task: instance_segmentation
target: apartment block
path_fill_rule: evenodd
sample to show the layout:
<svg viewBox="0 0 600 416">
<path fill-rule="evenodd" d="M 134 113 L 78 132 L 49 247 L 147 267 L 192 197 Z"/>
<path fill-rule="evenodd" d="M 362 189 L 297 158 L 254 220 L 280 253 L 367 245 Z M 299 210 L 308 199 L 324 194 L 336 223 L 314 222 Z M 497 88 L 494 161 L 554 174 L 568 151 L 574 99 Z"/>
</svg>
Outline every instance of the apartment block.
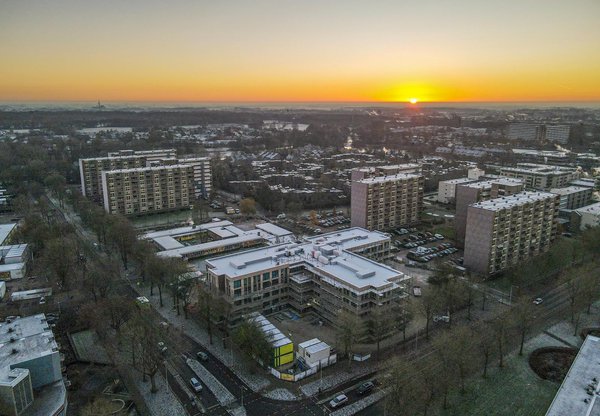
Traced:
<svg viewBox="0 0 600 416">
<path fill-rule="evenodd" d="M 476 181 L 476 179 L 464 178 L 455 179 L 440 181 L 438 185 L 438 194 L 437 198 L 438 202 L 446 204 L 453 203 L 456 201 L 456 186 L 459 185 L 474 182 Z"/>
<path fill-rule="evenodd" d="M 79 164 L 80 176 L 83 195 L 96 202 L 101 203 L 103 199 L 102 184 L 102 171 L 137 168 L 148 166 L 150 162 L 156 161 L 162 159 L 174 157 L 176 153 L 175 149 L 166 149 L 162 150 L 137 151 L 129 150 L 122 150 L 115 152 L 109 152 L 107 157 L 80 159 Z"/>
<path fill-rule="evenodd" d="M 540 140 L 542 133 L 542 126 L 534 124 L 524 123 L 513 123 L 508 126 L 506 134 L 508 139 L 513 140 L 518 140 L 533 141 Z"/>
<path fill-rule="evenodd" d="M 298 244 L 283 244 L 236 253 L 206 260 L 207 281 L 211 289 L 231 305 L 231 324 L 236 324 L 245 315 L 255 312 L 267 314 L 279 310 L 292 307 L 302 313 L 311 310 L 316 312 L 325 319 L 333 322 L 340 311 L 345 310 L 362 318 L 375 310 L 387 310 L 406 296 L 406 282 L 409 277 L 389 267 L 358 254 L 354 250 L 366 255 L 371 254 L 382 259 L 389 255 L 390 237 L 382 233 L 355 228 L 339 232 L 321 235 Z"/>
<path fill-rule="evenodd" d="M 523 191 L 523 184 L 521 180 L 515 179 L 499 177 L 492 179 L 476 182 L 465 183 L 456 185 L 455 198 L 456 202 L 455 221 L 455 231 L 457 244 L 462 247 L 464 245 L 467 221 L 467 214 L 469 205 L 494 198 L 511 195 Z"/>
<path fill-rule="evenodd" d="M 388 165 L 361 168 L 353 170 L 351 176 L 352 181 L 381 176 L 395 175 L 399 173 L 406 173 L 419 174 L 422 172 L 422 168 L 421 164 L 411 163 L 406 164 Z"/>
<path fill-rule="evenodd" d="M 573 231 L 584 230 L 588 228 L 600 226 L 600 202 L 599 202 L 576 209 L 571 213 L 571 226 Z"/>
<path fill-rule="evenodd" d="M 52 331 L 43 314 L 39 314 L 22 318 L 8 319 L 0 324 L 1 329 L 0 336 L 0 414 L 8 416 L 37 415 L 62 416 L 66 415 L 67 401 L 67 392 L 62 378 L 60 353 Z"/>
<path fill-rule="evenodd" d="M 194 168 L 189 165 L 170 165 L 168 166 L 148 167 L 133 169 L 126 169 L 103 171 L 102 176 L 103 197 L 105 210 L 110 213 L 119 213 L 125 215 L 139 215 L 184 209 L 190 207 L 194 199 Z"/>
<path fill-rule="evenodd" d="M 544 137 L 546 141 L 555 142 L 565 144 L 567 143 L 569 138 L 570 132 L 570 126 L 566 125 L 545 125 Z"/>
<path fill-rule="evenodd" d="M 521 163 L 514 167 L 501 167 L 499 170 L 500 174 L 507 177 L 516 178 L 523 180 L 526 189 L 531 190 L 542 190 L 546 191 L 553 188 L 559 188 L 567 186 L 570 182 L 579 178 L 580 174 L 576 168 L 548 165 L 528 163 Z"/>
<path fill-rule="evenodd" d="M 569 186 L 564 188 L 556 188 L 550 189 L 550 192 L 560 196 L 560 210 L 573 210 L 585 206 L 589 204 L 592 196 L 592 189 L 588 187 Z"/>
<path fill-rule="evenodd" d="M 369 230 L 386 230 L 418 223 L 423 204 L 424 177 L 420 174 L 406 173 L 399 173 L 394 175 L 370 177 L 358 180 L 352 182 L 351 197 L 351 220 L 352 226 L 365 228 Z"/>
<path fill-rule="evenodd" d="M 556 234 L 558 213 L 560 202 L 559 196 L 551 193 L 543 192 L 523 192 L 513 195 L 476 203 L 469 206 L 468 210 L 464 254 L 464 266 L 473 272 L 485 275 L 493 274 L 504 270 L 540 253 L 547 251 Z"/>
</svg>

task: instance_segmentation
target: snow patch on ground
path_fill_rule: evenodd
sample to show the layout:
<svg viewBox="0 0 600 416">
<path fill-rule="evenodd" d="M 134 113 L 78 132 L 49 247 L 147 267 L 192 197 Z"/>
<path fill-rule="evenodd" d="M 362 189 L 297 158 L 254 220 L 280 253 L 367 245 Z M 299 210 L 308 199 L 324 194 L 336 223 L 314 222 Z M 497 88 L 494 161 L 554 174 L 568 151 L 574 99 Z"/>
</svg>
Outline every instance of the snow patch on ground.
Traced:
<svg viewBox="0 0 600 416">
<path fill-rule="evenodd" d="M 265 397 L 277 400 L 284 401 L 290 401 L 299 400 L 300 398 L 293 393 L 288 390 L 289 389 L 282 388 L 278 388 L 270 391 L 262 395 Z"/>
<path fill-rule="evenodd" d="M 202 382 L 215 396 L 222 406 L 227 406 L 235 402 L 236 400 L 235 396 L 224 387 L 205 367 L 196 360 L 189 359 L 185 362 L 199 378 Z"/>
<path fill-rule="evenodd" d="M 150 392 L 151 388 L 151 384 L 149 379 L 145 382 L 136 374 L 134 378 L 136 385 L 146 404 L 152 416 L 187 416 L 187 413 L 179 401 L 171 392 L 161 374 L 157 373 L 155 376 L 155 381 L 158 391 L 154 393 Z"/>
</svg>

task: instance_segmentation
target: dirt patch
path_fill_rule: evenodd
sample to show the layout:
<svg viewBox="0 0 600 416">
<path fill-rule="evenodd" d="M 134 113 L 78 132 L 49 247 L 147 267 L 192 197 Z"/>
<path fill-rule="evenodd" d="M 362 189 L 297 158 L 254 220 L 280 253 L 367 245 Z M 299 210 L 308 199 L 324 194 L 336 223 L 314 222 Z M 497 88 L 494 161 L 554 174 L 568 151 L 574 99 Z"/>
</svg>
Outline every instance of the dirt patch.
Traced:
<svg viewBox="0 0 600 416">
<path fill-rule="evenodd" d="M 563 347 L 548 347 L 538 349 L 532 352 L 529 358 L 529 363 L 534 372 L 541 378 L 559 383 L 564 379 L 577 354 L 577 350 L 573 348 Z"/>
</svg>

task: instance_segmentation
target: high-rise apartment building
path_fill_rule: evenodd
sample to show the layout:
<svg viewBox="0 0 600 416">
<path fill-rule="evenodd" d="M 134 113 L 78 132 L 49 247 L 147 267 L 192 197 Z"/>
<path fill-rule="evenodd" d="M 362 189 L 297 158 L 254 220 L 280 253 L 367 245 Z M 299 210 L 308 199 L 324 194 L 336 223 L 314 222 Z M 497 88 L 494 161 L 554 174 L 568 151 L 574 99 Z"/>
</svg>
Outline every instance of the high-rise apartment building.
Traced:
<svg viewBox="0 0 600 416">
<path fill-rule="evenodd" d="M 102 184 L 102 171 L 137 168 L 148 166 L 150 162 L 168 158 L 174 157 L 176 153 L 174 149 L 142 151 L 123 150 L 109 153 L 107 157 L 79 159 L 79 165 L 82 193 L 89 199 L 97 203 L 102 203 L 103 199 Z"/>
<path fill-rule="evenodd" d="M 568 142 L 569 137 L 570 133 L 570 126 L 566 125 L 545 125 L 545 140 L 553 142 L 556 142 L 564 144 Z"/>
<path fill-rule="evenodd" d="M 467 221 L 468 206 L 474 203 L 517 193 L 523 191 L 523 184 L 521 180 L 515 179 L 498 177 L 493 179 L 476 182 L 457 184 L 455 192 L 456 207 L 455 218 L 455 236 L 458 246 L 464 246 Z"/>
<path fill-rule="evenodd" d="M 558 213 L 560 202 L 559 196 L 551 193 L 541 192 L 523 192 L 512 195 L 472 204 L 468 208 L 464 255 L 464 266 L 474 272 L 485 275 L 493 274 L 514 266 L 531 257 L 548 250 L 556 234 Z"/>
<path fill-rule="evenodd" d="M 513 123 L 508 126 L 507 131 L 507 138 L 511 140 L 515 140 L 536 141 L 541 139 L 542 131 L 542 126 L 540 125 L 525 123 Z"/>
<path fill-rule="evenodd" d="M 499 170 L 501 175 L 508 177 L 521 179 L 524 183 L 526 189 L 531 190 L 548 190 L 552 188 L 560 188 L 568 185 L 570 182 L 579 178 L 580 174 L 577 168 L 548 165 L 528 163 L 520 163 L 515 167 L 501 167 Z"/>
<path fill-rule="evenodd" d="M 365 228 L 369 230 L 386 230 L 418 223 L 423 204 L 424 178 L 421 174 L 407 173 L 398 173 L 393 175 L 369 177 L 353 181 L 351 191 L 351 218 L 352 226 Z"/>
<path fill-rule="evenodd" d="M 138 151 L 126 150 L 109 153 L 108 157 L 85 159 L 79 160 L 82 189 L 83 194 L 93 201 L 103 205 L 108 212 L 119 212 L 137 215 L 171 209 L 175 206 L 182 208 L 187 207 L 196 198 L 208 198 L 212 189 L 212 180 L 211 165 L 209 157 L 176 158 L 174 149 L 161 150 Z M 148 200 L 148 187 L 140 188 L 143 184 L 141 180 L 141 172 L 154 178 L 160 173 L 159 167 L 189 166 L 193 172 L 192 178 L 189 182 L 194 190 L 191 194 L 187 194 L 188 183 L 181 187 L 159 187 L 162 193 Z M 104 191 L 104 176 L 113 184 L 110 192 Z M 174 169 L 165 169 L 164 175 L 173 175 Z M 167 203 L 158 203 L 163 197 L 167 197 Z M 129 182 L 135 177 L 135 183 Z M 119 184 L 123 184 L 123 188 L 119 188 Z M 171 188 L 176 190 L 171 193 Z M 177 176 L 172 179 L 177 180 Z"/>
<path fill-rule="evenodd" d="M 408 164 L 387 165 L 368 167 L 361 168 L 353 170 L 351 176 L 351 180 L 355 181 L 367 178 L 394 175 L 400 173 L 406 173 L 419 174 L 422 172 L 422 168 L 420 164 L 412 163 L 406 163 Z"/>
<path fill-rule="evenodd" d="M 119 213 L 125 215 L 141 215 L 183 209 L 189 207 L 194 199 L 194 168 L 190 165 L 179 165 L 173 165 L 102 171 L 103 198 L 105 210 L 110 213 Z"/>
</svg>

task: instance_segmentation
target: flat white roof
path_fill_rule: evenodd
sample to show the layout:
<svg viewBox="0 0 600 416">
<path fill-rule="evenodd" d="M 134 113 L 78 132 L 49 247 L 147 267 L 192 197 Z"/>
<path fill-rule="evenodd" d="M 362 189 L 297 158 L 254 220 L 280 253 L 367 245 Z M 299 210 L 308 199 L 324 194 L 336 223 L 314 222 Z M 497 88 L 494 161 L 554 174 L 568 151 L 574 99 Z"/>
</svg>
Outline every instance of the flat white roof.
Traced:
<svg viewBox="0 0 600 416">
<path fill-rule="evenodd" d="M 13 230 L 17 225 L 16 223 L 12 223 L 8 224 L 0 224 L 0 245 L 3 245 L 8 236 Z"/>
<path fill-rule="evenodd" d="M 154 239 L 158 237 L 167 236 L 177 237 L 185 235 L 197 233 L 197 232 L 207 230 L 216 227 L 221 227 L 233 225 L 233 223 L 229 221 L 225 220 L 219 220 L 193 226 L 178 227 L 170 229 L 151 232 L 145 234 L 142 238 L 150 239 Z"/>
<path fill-rule="evenodd" d="M 586 213 L 596 215 L 600 215 L 600 202 L 593 204 L 574 210 L 577 212 L 584 213 Z"/>
<path fill-rule="evenodd" d="M 353 227 L 348 229 L 323 234 L 305 238 L 305 240 L 314 244 L 325 244 L 338 246 L 344 250 L 353 250 L 366 245 L 370 245 L 378 243 L 382 243 L 391 239 L 389 235 L 379 231 L 369 231 L 363 228 L 357 227 Z"/>
<path fill-rule="evenodd" d="M 570 369 L 562 383 L 559 389 L 545 416 L 596 416 L 600 415 L 600 400 L 598 396 L 600 389 L 598 381 L 600 381 L 600 338 L 592 336 L 588 336 L 582 345 Z M 589 387 L 592 394 L 586 392 Z M 584 401 L 589 398 L 588 404 Z"/>
<path fill-rule="evenodd" d="M 480 202 L 470 205 L 472 207 L 495 211 L 498 211 L 504 209 L 523 205 L 534 202 L 558 197 L 555 194 L 547 192 L 534 192 L 526 191 L 511 195 Z"/>
<path fill-rule="evenodd" d="M 589 187 L 577 186 L 567 186 L 569 187 L 559 188 L 553 188 L 549 190 L 549 192 L 560 195 L 566 195 L 573 194 L 581 192 L 589 192 L 590 188 Z"/>
<path fill-rule="evenodd" d="M 407 278 L 404 274 L 385 265 L 350 252 L 349 248 L 356 247 L 356 242 L 363 243 L 366 239 L 357 240 L 341 240 L 339 244 L 334 241 L 318 241 L 299 244 L 281 244 L 227 255 L 206 260 L 207 265 L 216 275 L 224 275 L 231 279 L 251 274 L 256 274 L 269 269 L 276 268 L 285 263 L 290 265 L 303 264 L 310 270 L 318 275 L 329 284 L 341 288 L 345 287 L 357 291 L 365 291 L 371 289 L 379 290 L 395 287 L 396 283 Z M 363 232 L 370 233 L 364 229 Z"/>
<path fill-rule="evenodd" d="M 356 181 L 359 183 L 372 184 L 376 183 L 380 183 L 391 182 L 401 180 L 415 179 L 423 176 L 419 174 L 405 173 L 399 173 L 393 175 L 381 176 L 366 178 Z"/>
<path fill-rule="evenodd" d="M 455 178 L 457 179 L 453 179 L 441 181 L 438 183 L 443 184 L 460 184 L 474 182 L 476 181 L 476 179 L 466 178 Z"/>
<path fill-rule="evenodd" d="M 258 224 L 255 226 L 256 228 L 264 231 L 277 237 L 281 237 L 290 235 L 293 233 L 292 232 L 288 230 L 271 223 L 261 223 L 263 224 Z"/>
<path fill-rule="evenodd" d="M 159 252 L 157 255 L 167 257 L 180 257 L 198 252 L 221 247 L 225 247 L 241 243 L 252 241 L 264 240 L 266 239 L 256 234 L 247 234 L 245 235 L 199 244 L 187 246 Z"/>
<path fill-rule="evenodd" d="M 58 352 L 58 347 L 54 338 L 52 331 L 49 327 L 44 314 L 38 314 L 30 316 L 16 319 L 10 323 L 6 322 L 0 323 L 0 384 L 5 383 L 10 383 L 10 379 L 9 374 L 12 366 L 19 368 L 18 364 L 27 361 L 46 355 Z"/>
</svg>

